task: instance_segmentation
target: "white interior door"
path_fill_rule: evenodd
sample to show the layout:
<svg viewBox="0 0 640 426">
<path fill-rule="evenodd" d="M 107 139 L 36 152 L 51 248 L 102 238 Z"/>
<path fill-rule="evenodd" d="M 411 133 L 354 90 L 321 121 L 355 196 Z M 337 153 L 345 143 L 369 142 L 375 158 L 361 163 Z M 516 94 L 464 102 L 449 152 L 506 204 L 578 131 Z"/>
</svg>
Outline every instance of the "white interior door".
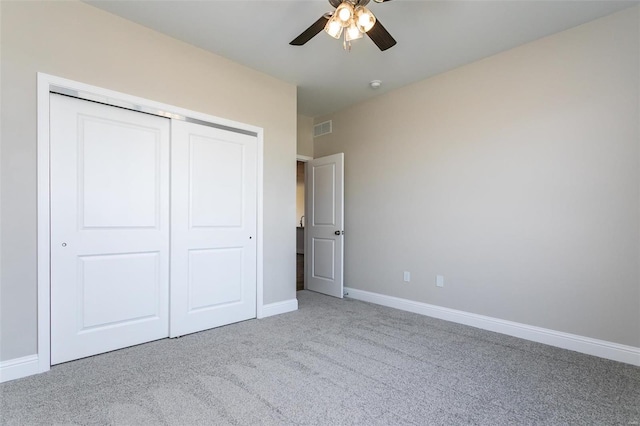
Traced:
<svg viewBox="0 0 640 426">
<path fill-rule="evenodd" d="M 307 224 L 306 229 L 306 251 L 305 264 L 307 289 L 339 298 L 343 298 L 343 248 L 344 230 L 343 226 L 344 216 L 344 154 L 340 153 L 312 160 L 307 163 L 307 186 L 306 190 L 308 203 L 306 211 Z"/>
<path fill-rule="evenodd" d="M 51 268 L 51 363 L 55 364 L 161 338 L 168 336 L 169 222 L 169 151 L 170 123 L 168 119 L 55 94 L 50 94 Z"/>
<path fill-rule="evenodd" d="M 179 121 L 172 121 L 172 202 L 171 315 L 170 336 L 174 337 L 256 317 L 257 144 L 257 137 L 216 128 Z"/>
</svg>

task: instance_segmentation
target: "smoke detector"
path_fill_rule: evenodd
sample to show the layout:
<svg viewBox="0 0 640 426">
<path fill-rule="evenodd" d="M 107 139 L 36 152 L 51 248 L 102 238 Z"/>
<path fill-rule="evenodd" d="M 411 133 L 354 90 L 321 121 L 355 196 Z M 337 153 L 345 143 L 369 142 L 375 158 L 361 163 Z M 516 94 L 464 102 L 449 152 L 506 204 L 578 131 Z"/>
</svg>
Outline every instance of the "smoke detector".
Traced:
<svg viewBox="0 0 640 426">
<path fill-rule="evenodd" d="M 378 89 L 381 85 L 381 80 L 372 80 L 370 83 L 370 87 L 373 89 Z"/>
</svg>

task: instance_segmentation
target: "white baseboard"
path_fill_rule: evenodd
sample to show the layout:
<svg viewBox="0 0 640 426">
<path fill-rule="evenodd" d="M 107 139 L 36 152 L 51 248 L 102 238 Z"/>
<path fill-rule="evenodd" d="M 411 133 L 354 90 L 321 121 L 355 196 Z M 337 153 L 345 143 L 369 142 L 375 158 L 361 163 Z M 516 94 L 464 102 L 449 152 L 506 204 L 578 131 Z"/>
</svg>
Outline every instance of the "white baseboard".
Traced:
<svg viewBox="0 0 640 426">
<path fill-rule="evenodd" d="M 440 319 L 475 327 L 557 347 L 612 360 L 630 364 L 640 367 L 640 348 L 615 343 L 557 331 L 462 311 L 371 292 L 345 287 L 347 297 Z"/>
<path fill-rule="evenodd" d="M 32 355 L 0 362 L 0 383 L 25 377 L 36 374 L 40 372 L 39 365 L 38 354 Z"/>
<path fill-rule="evenodd" d="M 292 299 L 284 301 L 263 305 L 262 310 L 262 314 L 259 318 L 264 318 L 285 313 L 294 311 L 298 310 L 298 303 L 297 299 Z"/>
</svg>

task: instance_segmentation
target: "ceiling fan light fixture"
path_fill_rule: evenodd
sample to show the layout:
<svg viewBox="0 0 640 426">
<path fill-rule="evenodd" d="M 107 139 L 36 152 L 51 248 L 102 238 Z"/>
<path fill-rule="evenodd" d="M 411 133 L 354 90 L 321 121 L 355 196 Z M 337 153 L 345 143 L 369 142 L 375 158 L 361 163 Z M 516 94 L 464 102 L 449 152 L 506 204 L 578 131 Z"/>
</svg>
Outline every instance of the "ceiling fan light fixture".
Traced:
<svg viewBox="0 0 640 426">
<path fill-rule="evenodd" d="M 339 5 L 334 14 L 334 16 L 337 16 L 343 27 L 347 27 L 352 19 L 354 15 L 354 8 L 352 4 L 346 1 Z"/>
<path fill-rule="evenodd" d="M 370 0 L 329 0 L 330 5 L 335 8 L 333 12 L 327 12 L 288 44 L 295 46 L 301 46 L 305 44 L 323 30 L 332 37 L 336 39 L 344 38 L 343 46 L 345 50 L 350 51 L 351 47 L 351 41 L 362 37 L 366 33 L 369 38 L 382 52 L 396 45 L 396 41 L 377 18 L 365 6 L 369 4 Z M 386 2 L 390 0 L 375 0 L 379 3 Z"/>
<path fill-rule="evenodd" d="M 358 6 L 355 10 L 354 14 L 357 27 L 363 33 L 367 32 L 375 25 L 376 19 L 374 15 L 367 8 L 363 6 Z"/>
<path fill-rule="evenodd" d="M 343 29 L 342 24 L 335 13 L 329 20 L 325 26 L 324 30 L 327 34 L 336 39 L 339 39 L 342 33 Z"/>
</svg>

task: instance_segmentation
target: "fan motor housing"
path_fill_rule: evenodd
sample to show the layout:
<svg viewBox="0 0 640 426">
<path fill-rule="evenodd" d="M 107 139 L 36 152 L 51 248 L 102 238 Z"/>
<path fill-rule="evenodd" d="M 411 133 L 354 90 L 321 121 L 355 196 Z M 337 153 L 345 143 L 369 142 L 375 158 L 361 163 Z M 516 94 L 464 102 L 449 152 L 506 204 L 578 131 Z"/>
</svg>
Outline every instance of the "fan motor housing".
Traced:
<svg viewBox="0 0 640 426">
<path fill-rule="evenodd" d="M 369 0 L 328 0 L 331 5 L 335 8 L 336 8 L 341 4 L 346 1 L 346 2 L 350 3 L 355 6 L 365 6 L 371 1 Z"/>
</svg>

